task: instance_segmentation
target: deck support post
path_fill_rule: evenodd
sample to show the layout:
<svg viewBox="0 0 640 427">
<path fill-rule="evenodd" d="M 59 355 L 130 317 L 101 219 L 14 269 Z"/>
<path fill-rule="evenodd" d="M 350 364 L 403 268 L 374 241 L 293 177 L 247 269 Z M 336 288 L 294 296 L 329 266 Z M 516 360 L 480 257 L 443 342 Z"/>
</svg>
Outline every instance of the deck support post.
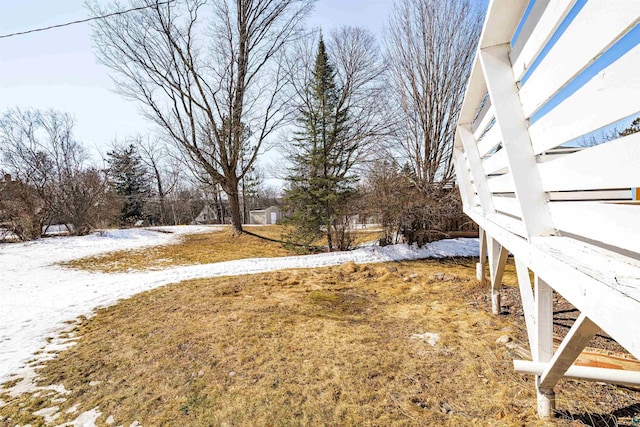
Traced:
<svg viewBox="0 0 640 427">
<path fill-rule="evenodd" d="M 598 326 L 595 324 L 582 313 L 578 318 L 556 352 L 550 360 L 545 369 L 541 374 L 536 377 L 536 387 L 538 395 L 538 415 L 544 418 L 552 416 L 555 406 L 555 395 L 552 389 L 568 370 L 587 344 L 599 330 Z"/>
<path fill-rule="evenodd" d="M 549 285 L 536 274 L 535 279 L 534 297 L 535 301 L 535 345 L 532 349 L 532 354 L 534 362 L 550 362 L 553 356 L 553 290 Z M 536 384 L 538 415 L 543 418 L 548 418 L 552 416 L 555 409 L 555 394 L 553 389 L 545 389 L 540 387 L 541 376 L 536 376 Z"/>
<path fill-rule="evenodd" d="M 491 236 L 485 233 L 487 237 L 487 249 L 489 260 L 489 265 L 491 285 L 491 292 L 492 310 L 493 314 L 500 314 L 501 310 L 501 298 L 500 291 L 503 275 L 507 260 L 508 252 L 501 244 Z"/>
<path fill-rule="evenodd" d="M 534 355 L 536 343 L 534 330 L 536 322 L 535 317 L 535 299 L 528 267 L 517 258 L 516 257 L 515 261 L 520 294 L 521 296 L 523 311 L 526 324 L 529 346 L 532 355 L 533 353 Z"/>
<path fill-rule="evenodd" d="M 486 284 L 486 276 L 485 271 L 486 271 L 487 247 L 486 234 L 484 229 L 481 226 L 479 229 L 479 234 L 480 256 L 479 261 L 476 265 L 476 279 L 480 282 L 481 286 Z"/>
<path fill-rule="evenodd" d="M 555 393 L 553 390 L 549 391 L 544 391 L 540 389 L 538 384 L 536 384 L 537 398 L 537 409 L 538 415 L 542 418 L 548 418 L 552 417 L 554 413 L 556 408 Z"/>
</svg>

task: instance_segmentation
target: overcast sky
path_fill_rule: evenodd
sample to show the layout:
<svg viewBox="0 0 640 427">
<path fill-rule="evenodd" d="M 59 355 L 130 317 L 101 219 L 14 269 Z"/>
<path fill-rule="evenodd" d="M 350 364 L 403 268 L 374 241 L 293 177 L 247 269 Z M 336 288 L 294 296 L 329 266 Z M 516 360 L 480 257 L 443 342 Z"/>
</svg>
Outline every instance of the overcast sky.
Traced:
<svg viewBox="0 0 640 427">
<path fill-rule="evenodd" d="M 73 114 L 76 120 L 75 134 L 89 150 L 103 151 L 115 138 L 121 139 L 137 133 L 149 133 L 150 127 L 139 114 L 137 105 L 115 93 L 106 68 L 96 63 L 91 41 L 89 24 L 79 24 L 73 26 L 9 38 L 0 38 L 0 113 L 14 106 L 25 108 L 54 109 Z M 82 6 L 83 0 L 0 0 L 0 35 L 82 19 L 88 16 L 87 10 Z M 310 27 L 321 27 L 325 33 L 338 26 L 351 25 L 370 29 L 381 36 L 394 0 L 319 0 L 308 22 Z M 475 0 L 485 8 L 489 0 Z"/>
</svg>

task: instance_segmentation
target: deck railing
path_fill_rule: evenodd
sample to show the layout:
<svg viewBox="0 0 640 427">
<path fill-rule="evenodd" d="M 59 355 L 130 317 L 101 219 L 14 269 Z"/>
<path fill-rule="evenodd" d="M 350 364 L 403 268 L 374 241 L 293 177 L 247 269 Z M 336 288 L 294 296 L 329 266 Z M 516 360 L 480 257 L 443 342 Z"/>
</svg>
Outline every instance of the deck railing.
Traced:
<svg viewBox="0 0 640 427">
<path fill-rule="evenodd" d="M 601 328 L 636 357 L 640 357 L 640 210 L 635 189 L 640 187 L 640 133 L 617 137 L 617 132 L 640 114 L 640 0 L 493 0 L 490 4 L 459 121 L 454 153 L 457 178 L 465 211 L 480 227 L 482 259 L 478 269 L 479 280 L 485 278 L 485 260 L 488 256 L 494 313 L 500 312 L 500 281 L 509 252 L 515 259 L 533 361 L 516 361 L 517 370 L 537 373 L 538 409 L 540 416 L 550 416 L 555 404 L 553 387 L 569 370 L 572 375 L 602 381 L 619 382 L 620 373 L 604 369 L 571 367 L 578 355 Z M 553 346 L 553 291 L 560 293 L 582 313 L 556 352 Z M 626 372 L 623 377 L 633 384 L 640 383 L 639 372 Z M 613 139 L 600 144 L 596 135 L 614 135 Z M 532 270 L 535 278 L 532 284 L 528 271 Z"/>
</svg>

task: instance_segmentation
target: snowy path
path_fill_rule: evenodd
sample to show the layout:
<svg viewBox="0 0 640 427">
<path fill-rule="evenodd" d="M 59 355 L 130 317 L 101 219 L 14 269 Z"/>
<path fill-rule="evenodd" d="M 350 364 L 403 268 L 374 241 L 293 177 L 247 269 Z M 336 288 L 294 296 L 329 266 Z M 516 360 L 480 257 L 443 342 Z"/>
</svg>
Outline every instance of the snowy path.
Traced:
<svg viewBox="0 0 640 427">
<path fill-rule="evenodd" d="M 257 273 L 290 268 L 306 268 L 338 265 L 348 261 L 363 263 L 455 256 L 478 256 L 478 239 L 461 239 L 440 241 L 421 249 L 404 245 L 365 248 L 354 251 L 267 259 L 249 259 L 210 264 L 170 268 L 158 271 L 110 274 L 88 272 L 64 269 L 53 264 L 63 261 L 121 249 L 130 249 L 165 244 L 177 240 L 180 235 L 211 231 L 212 227 L 185 226 L 181 227 L 166 227 L 172 234 L 143 230 L 116 230 L 84 237 L 64 237 L 44 239 L 29 243 L 0 245 L 0 383 L 16 372 L 46 344 L 47 337 L 53 337 L 71 321 L 81 315 L 90 315 L 95 308 L 106 306 L 140 292 L 187 279 Z"/>
</svg>

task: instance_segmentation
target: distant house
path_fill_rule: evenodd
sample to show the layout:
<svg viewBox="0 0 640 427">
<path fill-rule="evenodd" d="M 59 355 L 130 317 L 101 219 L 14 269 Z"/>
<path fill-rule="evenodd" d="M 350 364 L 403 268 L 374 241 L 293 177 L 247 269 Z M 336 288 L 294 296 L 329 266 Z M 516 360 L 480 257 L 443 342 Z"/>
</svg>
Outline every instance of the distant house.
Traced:
<svg viewBox="0 0 640 427">
<path fill-rule="evenodd" d="M 13 180 L 11 174 L 5 174 L 3 178 L 0 181 L 0 218 L 4 216 L 4 213 L 3 209 L 11 208 L 15 209 L 17 201 L 25 192 L 31 189 L 20 182 L 21 181 Z"/>
<path fill-rule="evenodd" d="M 218 212 L 207 204 L 193 221 L 192 224 L 206 224 L 219 223 Z"/>
<path fill-rule="evenodd" d="M 8 187 L 17 185 L 10 174 L 5 174 L 3 178 L 1 179 L 0 180 L 0 189 L 4 190 L 10 188 Z"/>
<path fill-rule="evenodd" d="M 249 223 L 259 225 L 266 225 L 275 224 L 283 218 L 283 214 L 277 206 L 271 206 L 267 208 L 262 210 L 251 210 L 249 213 Z"/>
</svg>

